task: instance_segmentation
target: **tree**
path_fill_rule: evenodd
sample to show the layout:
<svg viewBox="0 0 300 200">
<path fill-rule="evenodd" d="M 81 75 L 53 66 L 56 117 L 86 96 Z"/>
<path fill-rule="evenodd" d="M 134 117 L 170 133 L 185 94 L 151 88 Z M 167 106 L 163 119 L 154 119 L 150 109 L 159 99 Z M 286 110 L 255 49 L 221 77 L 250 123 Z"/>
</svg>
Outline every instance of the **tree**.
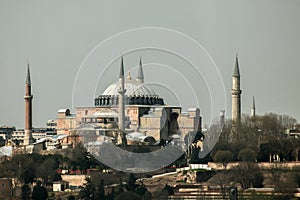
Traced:
<svg viewBox="0 0 300 200">
<path fill-rule="evenodd" d="M 135 176 L 131 173 L 129 176 L 128 182 L 127 183 L 127 187 L 128 191 L 133 191 L 136 187 L 136 183 L 135 185 L 136 180 Z"/>
<path fill-rule="evenodd" d="M 297 122 L 298 121 L 294 118 L 287 115 L 280 115 L 279 117 L 279 121 L 281 125 L 284 129 L 292 129 Z"/>
<path fill-rule="evenodd" d="M 227 167 L 228 162 L 231 161 L 232 161 L 233 157 L 233 155 L 230 151 L 226 150 L 219 150 L 219 152 L 218 150 L 214 156 L 214 161 L 219 162 L 221 162 L 222 163 L 224 168 L 226 169 Z"/>
<path fill-rule="evenodd" d="M 234 179 L 239 183 L 240 183 L 242 188 L 245 189 L 252 187 L 253 185 L 257 186 L 261 186 L 262 184 L 263 178 L 261 173 L 259 169 L 255 163 L 247 162 L 243 163 L 241 163 L 237 166 L 232 169 Z"/>
<path fill-rule="evenodd" d="M 43 186 L 41 181 L 37 181 L 37 182 L 36 186 L 34 186 L 32 194 L 32 199 L 35 200 L 46 200 L 48 198 L 48 194 L 46 188 Z"/>
<path fill-rule="evenodd" d="M 103 200 L 101 199 L 105 199 L 105 195 L 104 184 L 104 180 L 103 182 L 102 178 L 99 185 L 97 185 L 96 190 L 96 196 L 95 194 L 96 198 L 96 199 Z"/>
<path fill-rule="evenodd" d="M 256 156 L 257 156 L 255 152 L 256 151 L 251 150 L 253 149 L 247 148 L 245 148 L 241 150 L 238 155 L 238 159 L 241 161 L 246 162 L 255 162 L 256 160 Z"/>
<path fill-rule="evenodd" d="M 56 169 L 58 168 L 58 164 L 54 159 L 50 158 L 44 160 L 37 169 L 36 174 L 36 176 L 43 179 L 43 183 L 46 184 L 47 184 L 50 182 L 61 180 L 61 177 L 57 174 Z"/>
<path fill-rule="evenodd" d="M 28 184 L 23 184 L 22 188 L 21 189 L 21 196 L 22 200 L 26 200 L 30 199 L 30 196 L 31 190 Z"/>
<path fill-rule="evenodd" d="M 94 200 L 96 199 L 95 194 L 95 188 L 94 183 L 93 185 L 91 181 L 88 177 L 86 180 L 87 181 L 85 185 L 81 189 L 79 193 L 79 199 L 84 200 Z"/>
<path fill-rule="evenodd" d="M 140 200 L 141 198 L 141 197 L 133 192 L 129 191 L 125 191 L 127 192 L 123 192 L 116 197 L 115 200 Z"/>
<path fill-rule="evenodd" d="M 68 200 L 75 200 L 75 196 L 72 195 L 68 197 Z"/>
<path fill-rule="evenodd" d="M 294 192 L 294 191 L 297 186 L 295 174 L 292 172 L 285 172 L 280 169 L 276 164 L 275 167 L 270 170 L 269 171 L 269 178 L 268 180 L 269 184 L 275 185 L 274 186 L 276 192 L 289 193 Z"/>
<path fill-rule="evenodd" d="M 226 193 L 225 189 L 227 185 L 228 186 L 230 182 L 231 182 L 233 178 L 232 177 L 231 171 L 222 171 L 218 172 L 212 179 L 214 180 L 212 182 L 219 186 L 221 191 L 222 195 L 223 198 L 221 199 L 226 199 L 225 196 L 226 198 Z"/>
<path fill-rule="evenodd" d="M 261 188 L 263 187 L 263 183 L 264 179 L 262 172 L 259 170 L 257 171 L 255 171 L 253 175 L 252 186 L 252 187 L 257 188 Z"/>
</svg>

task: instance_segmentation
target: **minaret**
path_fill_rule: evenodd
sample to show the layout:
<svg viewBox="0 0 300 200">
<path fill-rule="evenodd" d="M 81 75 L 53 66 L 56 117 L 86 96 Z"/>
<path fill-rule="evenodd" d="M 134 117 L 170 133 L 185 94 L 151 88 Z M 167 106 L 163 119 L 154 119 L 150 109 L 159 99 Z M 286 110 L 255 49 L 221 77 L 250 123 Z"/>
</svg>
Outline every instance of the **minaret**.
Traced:
<svg viewBox="0 0 300 200">
<path fill-rule="evenodd" d="M 121 62 L 119 78 L 119 87 L 118 91 L 119 95 L 119 116 L 118 123 L 120 131 L 124 131 L 125 129 L 124 125 L 125 123 L 125 102 L 124 104 L 125 98 L 125 93 L 126 91 L 124 83 L 125 80 L 124 75 L 124 70 L 123 57 L 122 55 Z"/>
<path fill-rule="evenodd" d="M 24 95 L 25 103 L 25 135 L 23 144 L 26 145 L 30 144 L 33 142 L 32 131 L 32 102 L 33 96 L 31 93 L 31 84 L 30 73 L 29 64 L 28 62 L 27 69 L 27 75 L 25 85 L 25 97 Z"/>
<path fill-rule="evenodd" d="M 225 110 L 221 110 L 220 113 L 220 126 L 223 127 L 224 127 L 225 123 Z"/>
<path fill-rule="evenodd" d="M 136 80 L 142 82 L 140 83 L 144 83 L 144 78 L 142 65 L 141 56 L 140 58 L 139 66 L 138 70 L 138 74 L 136 78 Z"/>
<path fill-rule="evenodd" d="M 253 95 L 253 99 L 251 113 L 251 118 L 255 118 L 256 113 L 255 106 L 255 99 Z"/>
<path fill-rule="evenodd" d="M 232 98 L 232 128 L 236 128 L 240 126 L 241 120 L 241 95 L 242 91 L 240 89 L 240 77 L 239 66 L 238 57 L 236 54 L 236 59 L 233 76 L 232 77 L 232 92 L 231 90 Z"/>
</svg>

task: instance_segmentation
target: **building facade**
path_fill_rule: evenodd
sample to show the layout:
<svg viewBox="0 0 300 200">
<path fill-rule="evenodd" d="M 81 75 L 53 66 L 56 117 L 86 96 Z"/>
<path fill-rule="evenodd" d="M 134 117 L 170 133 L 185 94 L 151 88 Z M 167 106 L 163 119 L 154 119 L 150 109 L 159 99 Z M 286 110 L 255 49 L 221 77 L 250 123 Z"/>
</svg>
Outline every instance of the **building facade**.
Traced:
<svg viewBox="0 0 300 200">
<path fill-rule="evenodd" d="M 187 134 L 188 132 L 201 130 L 201 125 L 200 108 L 190 109 L 186 113 L 182 113 L 182 108 L 179 106 L 172 106 L 165 104 L 164 99 L 161 97 L 153 90 L 144 84 L 144 76 L 141 58 L 139 64 L 137 79 L 132 79 L 129 71 L 127 78 L 124 75 L 124 65 L 122 57 L 120 70 L 119 81 L 111 84 L 102 94 L 95 98 L 95 105 L 91 107 L 76 107 L 76 125 L 79 127 L 85 124 L 94 124 L 100 131 L 121 129 L 128 133 L 135 132 L 139 132 L 147 136 L 153 137 L 156 141 L 160 141 L 162 139 L 167 140 L 172 134 Z"/>
</svg>

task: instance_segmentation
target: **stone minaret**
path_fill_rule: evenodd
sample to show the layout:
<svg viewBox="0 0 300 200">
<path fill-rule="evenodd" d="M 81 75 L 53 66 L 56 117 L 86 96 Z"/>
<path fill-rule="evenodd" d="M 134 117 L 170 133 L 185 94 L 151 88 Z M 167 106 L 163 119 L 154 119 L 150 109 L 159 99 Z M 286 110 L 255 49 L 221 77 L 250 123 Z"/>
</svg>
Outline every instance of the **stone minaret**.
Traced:
<svg viewBox="0 0 300 200">
<path fill-rule="evenodd" d="M 138 74 L 136 78 L 136 80 L 142 82 L 140 83 L 144 83 L 144 78 L 142 64 L 141 57 L 140 59 L 138 71 Z"/>
<path fill-rule="evenodd" d="M 256 111 L 255 108 L 256 110 L 255 105 L 255 99 L 253 95 L 253 99 L 251 113 L 251 118 L 255 118 L 256 112 Z"/>
<path fill-rule="evenodd" d="M 239 69 L 238 56 L 236 56 L 236 60 L 235 64 L 234 71 L 232 78 L 232 92 L 231 90 L 232 98 L 232 128 L 236 128 L 240 126 L 241 120 L 241 95 L 242 91 L 240 89 L 240 74 Z"/>
<path fill-rule="evenodd" d="M 119 87 L 118 91 L 119 95 L 119 111 L 118 122 L 119 128 L 121 131 L 125 131 L 125 125 L 124 127 L 125 121 L 125 92 L 126 92 L 124 80 L 124 71 L 123 56 L 121 59 L 120 73 L 119 76 Z"/>
<path fill-rule="evenodd" d="M 28 145 L 32 143 L 33 142 L 32 131 L 32 102 L 33 96 L 31 93 L 31 84 L 30 73 L 29 64 L 28 62 L 27 70 L 27 74 L 25 86 L 25 97 L 24 95 L 25 103 L 25 130 L 24 145 Z"/>
<path fill-rule="evenodd" d="M 225 123 L 225 110 L 221 110 L 220 113 L 220 126 L 223 127 L 224 127 Z"/>
</svg>

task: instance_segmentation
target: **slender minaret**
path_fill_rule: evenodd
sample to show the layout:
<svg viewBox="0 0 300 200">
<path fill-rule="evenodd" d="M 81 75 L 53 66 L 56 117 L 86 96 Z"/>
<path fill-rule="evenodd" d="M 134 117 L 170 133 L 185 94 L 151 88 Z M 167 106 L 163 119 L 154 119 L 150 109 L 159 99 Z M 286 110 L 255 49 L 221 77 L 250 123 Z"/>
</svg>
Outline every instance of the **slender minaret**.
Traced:
<svg viewBox="0 0 300 200">
<path fill-rule="evenodd" d="M 119 87 L 118 91 L 119 95 L 119 116 L 118 122 L 119 128 L 121 131 L 125 131 L 124 127 L 125 121 L 125 101 L 125 93 L 126 91 L 124 83 L 125 79 L 124 76 L 124 72 L 123 55 L 121 58 L 121 62 L 119 78 Z"/>
<path fill-rule="evenodd" d="M 236 59 L 233 76 L 232 77 L 232 92 L 231 90 L 232 98 L 232 128 L 236 128 L 240 126 L 241 120 L 241 95 L 242 91 L 240 89 L 240 77 L 239 66 L 238 57 L 236 54 Z"/>
<path fill-rule="evenodd" d="M 251 118 L 255 118 L 256 112 L 256 111 L 255 108 L 256 110 L 255 105 L 255 99 L 253 95 L 253 99 L 251 113 Z"/>
<path fill-rule="evenodd" d="M 141 56 L 140 59 L 138 71 L 138 73 L 136 79 L 136 80 L 142 83 L 144 83 L 144 78 L 142 65 Z"/>
<path fill-rule="evenodd" d="M 25 85 L 25 97 L 24 95 L 25 103 L 25 135 L 23 144 L 26 145 L 30 144 L 33 142 L 32 131 L 32 102 L 33 96 L 31 93 L 31 83 L 30 74 L 29 63 L 28 61 L 27 70 L 27 75 Z"/>
<path fill-rule="evenodd" d="M 220 125 L 222 128 L 225 124 L 225 110 L 221 110 L 220 113 Z"/>
</svg>

